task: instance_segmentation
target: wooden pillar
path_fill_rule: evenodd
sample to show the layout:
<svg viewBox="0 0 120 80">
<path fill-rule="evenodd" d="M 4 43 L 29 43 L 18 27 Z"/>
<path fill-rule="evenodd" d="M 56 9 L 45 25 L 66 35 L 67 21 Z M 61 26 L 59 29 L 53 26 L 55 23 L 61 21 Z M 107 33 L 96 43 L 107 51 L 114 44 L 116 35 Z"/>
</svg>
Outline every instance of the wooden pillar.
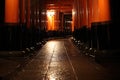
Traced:
<svg viewBox="0 0 120 80">
<path fill-rule="evenodd" d="M 78 29 L 80 26 L 80 21 L 79 23 L 80 19 L 80 8 L 79 10 L 80 6 L 79 7 L 80 3 L 80 0 L 74 0 L 73 11 L 74 9 L 73 15 L 74 13 L 73 17 L 74 15 L 73 19 L 74 17 L 74 23 L 73 21 L 74 25 L 73 24 L 74 28 L 74 29 Z"/>
<path fill-rule="evenodd" d="M 64 24 L 63 26 L 64 22 L 64 14 L 62 12 L 61 17 L 61 21 L 62 33 L 64 30 Z"/>
<path fill-rule="evenodd" d="M 24 16 L 26 16 L 25 12 L 26 14 L 25 4 L 25 0 L 20 0 L 19 9 L 20 7 L 20 15 L 19 13 L 20 19 L 20 23 L 23 23 L 23 25 L 26 21 L 26 17 Z"/>
<path fill-rule="evenodd" d="M 92 18 L 92 9 L 93 11 L 92 4 L 92 0 L 87 0 L 88 12 L 88 27 L 91 28 Z"/>
<path fill-rule="evenodd" d="M 30 28 L 30 22 L 31 16 L 30 15 L 31 11 L 30 2 L 32 0 L 27 0 L 26 5 L 27 3 L 26 10 L 26 19 L 27 23 L 26 21 L 27 25 L 27 28 Z"/>
<path fill-rule="evenodd" d="M 18 23 L 19 21 L 19 0 L 5 0 L 5 23 Z"/>
<path fill-rule="evenodd" d="M 99 21 L 110 21 L 111 20 L 110 13 L 110 0 L 98 0 L 98 4 L 99 16 Z"/>
</svg>

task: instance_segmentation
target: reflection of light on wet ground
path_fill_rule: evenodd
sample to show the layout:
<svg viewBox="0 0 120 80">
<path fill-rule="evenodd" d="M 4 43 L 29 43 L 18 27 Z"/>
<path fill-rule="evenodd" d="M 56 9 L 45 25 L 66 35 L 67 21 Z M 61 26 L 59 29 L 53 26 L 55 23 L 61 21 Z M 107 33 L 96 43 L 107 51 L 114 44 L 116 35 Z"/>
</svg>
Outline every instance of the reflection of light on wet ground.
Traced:
<svg viewBox="0 0 120 80">
<path fill-rule="evenodd" d="M 54 52 L 53 56 L 54 55 L 56 54 L 56 57 L 61 53 L 62 49 L 62 47 L 61 47 L 63 44 L 59 42 L 54 40 L 55 41 L 49 41 L 46 46 L 46 50 L 49 54 L 50 53 Z"/>
<path fill-rule="evenodd" d="M 21 65 L 24 67 L 21 67 L 18 71 L 20 72 L 15 72 L 13 75 L 13 73 L 9 75 L 11 77 L 12 75 L 12 78 L 6 80 L 112 80 L 108 78 L 110 77 L 106 71 L 108 71 L 108 69 L 104 69 L 104 67 L 100 66 L 101 65 L 95 63 L 94 61 L 87 57 L 82 55 L 82 56 L 78 54 L 82 54 L 77 50 L 77 48 L 68 41 L 66 40 L 50 40 L 52 41 L 48 41 L 41 49 L 38 55 L 38 52 L 37 55 L 31 60 L 26 59 L 29 61 L 27 64 Z M 76 55 L 77 56 L 72 56 L 72 55 Z M 110 75 L 112 75 L 111 73 Z M 114 80 L 116 80 L 115 78 Z"/>
<path fill-rule="evenodd" d="M 47 43 L 45 49 L 46 53 L 48 53 L 48 55 L 52 55 L 50 54 L 53 53 L 56 45 L 56 41 L 50 41 L 48 42 Z"/>
<path fill-rule="evenodd" d="M 54 49 L 56 42 L 57 41 L 50 41 L 47 46 L 48 47 L 51 49 L 49 50 Z"/>
<path fill-rule="evenodd" d="M 56 80 L 54 75 L 51 75 L 49 78 L 49 80 Z"/>
<path fill-rule="evenodd" d="M 61 75 L 60 65 L 61 66 L 60 60 L 61 56 L 64 51 L 63 49 L 64 47 L 63 48 L 63 43 L 59 42 L 54 40 L 55 41 L 49 41 L 46 46 L 47 48 L 47 54 L 48 52 L 50 56 L 51 54 L 51 58 L 49 63 L 48 70 L 46 77 L 49 79 L 47 80 L 57 80 Z"/>
</svg>

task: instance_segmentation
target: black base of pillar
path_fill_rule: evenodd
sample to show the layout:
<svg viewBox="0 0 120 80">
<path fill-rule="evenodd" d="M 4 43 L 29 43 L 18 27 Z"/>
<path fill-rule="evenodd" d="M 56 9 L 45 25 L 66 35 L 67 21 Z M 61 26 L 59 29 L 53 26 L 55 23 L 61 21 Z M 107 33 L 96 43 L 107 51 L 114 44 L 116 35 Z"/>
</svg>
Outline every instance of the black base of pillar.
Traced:
<svg viewBox="0 0 120 80">
<path fill-rule="evenodd" d="M 111 23 L 109 22 L 94 22 L 96 23 L 92 23 L 91 30 L 91 41 L 92 47 L 97 49 L 102 50 L 111 49 L 111 45 L 110 47 L 111 43 L 110 44 L 111 40 L 111 36 L 110 33 Z"/>
</svg>

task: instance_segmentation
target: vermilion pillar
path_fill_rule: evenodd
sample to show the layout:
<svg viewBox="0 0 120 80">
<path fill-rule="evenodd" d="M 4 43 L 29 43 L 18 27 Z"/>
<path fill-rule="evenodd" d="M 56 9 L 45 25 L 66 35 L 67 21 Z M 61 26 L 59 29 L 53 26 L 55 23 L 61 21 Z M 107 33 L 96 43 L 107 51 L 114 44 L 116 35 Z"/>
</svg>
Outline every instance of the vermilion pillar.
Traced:
<svg viewBox="0 0 120 80">
<path fill-rule="evenodd" d="M 91 0 L 87 0 L 87 4 L 88 12 L 88 27 L 90 28 L 91 27 L 92 17 L 93 14 L 92 13 L 93 10 L 92 5 L 92 1 Z"/>
<path fill-rule="evenodd" d="M 99 20 L 98 21 L 99 13 L 98 4 L 98 0 L 92 0 L 92 12 L 91 10 L 92 16 L 92 22 L 98 22 Z"/>
<path fill-rule="evenodd" d="M 19 21 L 19 0 L 5 0 L 5 23 L 18 23 Z"/>
<path fill-rule="evenodd" d="M 81 25 L 80 20 L 81 22 L 81 19 L 80 14 L 81 14 L 80 10 L 81 6 L 80 8 L 81 4 L 80 0 L 76 0 L 75 2 L 76 10 L 76 19 L 77 17 L 76 21 L 76 25 L 77 29 L 79 29 Z"/>
<path fill-rule="evenodd" d="M 76 5 L 76 0 L 74 0 L 73 3 L 72 16 L 72 30 L 73 32 L 76 28 L 76 7 L 75 3 Z"/>
<path fill-rule="evenodd" d="M 110 19 L 110 5 L 109 1 L 111 0 L 93 0 L 92 5 L 92 22 L 97 22 L 110 21 L 111 17 Z"/>
<path fill-rule="evenodd" d="M 110 21 L 111 20 L 110 15 L 110 5 L 109 1 L 111 0 L 74 0 L 74 9 L 73 10 L 75 11 L 74 20 L 74 25 L 72 26 L 76 26 L 79 27 L 77 26 L 81 27 L 87 25 L 89 27 L 91 27 L 91 23 L 96 22 Z"/>
<path fill-rule="evenodd" d="M 80 15 L 81 19 L 80 22 L 81 20 L 81 27 L 86 26 L 87 26 L 87 22 L 88 20 L 87 17 L 88 17 L 87 13 L 88 15 L 87 10 L 87 0 L 81 0 L 81 7 L 80 11 L 81 15 L 80 13 L 81 17 Z"/>
<path fill-rule="evenodd" d="M 27 0 L 27 4 L 26 2 L 27 6 L 27 7 L 26 11 L 27 9 L 26 14 L 26 18 L 27 24 L 27 28 L 30 28 L 30 15 L 31 11 L 30 8 L 31 10 L 30 5 L 30 0 Z"/>
<path fill-rule="evenodd" d="M 72 33 L 75 29 L 75 25 L 74 27 L 75 23 L 75 12 L 73 8 L 72 13 Z"/>
<path fill-rule="evenodd" d="M 25 7 L 25 0 L 21 0 L 21 4 L 20 7 L 21 11 L 20 15 L 21 19 L 21 23 L 25 23 L 26 19 L 25 18 L 25 10 L 26 12 Z"/>
<path fill-rule="evenodd" d="M 59 20 L 59 10 L 56 10 L 55 21 L 55 30 L 59 30 L 59 23 L 60 25 Z"/>
<path fill-rule="evenodd" d="M 99 20 L 100 21 L 107 21 L 111 20 L 110 13 L 110 0 L 98 0 L 98 5 L 99 17 L 98 16 Z"/>
</svg>

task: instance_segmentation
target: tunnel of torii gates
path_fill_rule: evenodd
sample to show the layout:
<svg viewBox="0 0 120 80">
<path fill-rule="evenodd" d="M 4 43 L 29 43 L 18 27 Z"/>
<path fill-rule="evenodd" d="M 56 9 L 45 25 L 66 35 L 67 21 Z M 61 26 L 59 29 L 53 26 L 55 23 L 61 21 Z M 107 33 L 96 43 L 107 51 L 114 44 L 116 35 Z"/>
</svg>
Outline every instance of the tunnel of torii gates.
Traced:
<svg viewBox="0 0 120 80">
<path fill-rule="evenodd" d="M 21 19 L 22 24 L 23 23 L 27 23 L 27 27 L 29 28 L 33 23 L 36 27 L 38 26 L 45 25 L 47 30 L 59 30 L 59 26 L 60 22 L 59 17 L 60 10 L 50 9 L 48 11 L 44 3 L 45 2 L 43 2 L 39 0 L 33 0 L 35 1 L 29 0 L 5 0 L 5 23 L 14 23 L 19 24 Z M 72 26 L 72 31 L 74 31 L 74 29 L 79 28 L 84 26 L 91 27 L 91 23 L 96 22 L 101 22 L 110 21 L 110 11 L 109 0 L 73 0 L 73 4 L 71 8 L 70 6 L 70 9 L 72 13 L 72 20 L 71 22 Z"/>
<path fill-rule="evenodd" d="M 77 32 L 77 30 L 81 30 L 80 31 L 85 28 L 86 29 L 91 30 L 91 34 L 92 34 L 95 36 L 90 38 L 91 47 L 100 48 L 102 43 L 101 41 L 107 45 L 107 44 L 109 41 L 109 36 L 107 36 L 107 40 L 104 40 L 105 37 L 106 39 L 107 32 L 106 34 L 107 30 L 102 27 L 107 28 L 104 26 L 108 26 L 111 20 L 110 2 L 109 1 L 111 0 L 68 0 L 67 3 L 70 2 L 72 3 L 70 4 L 65 7 L 64 7 L 60 5 L 56 7 L 57 6 L 53 6 L 56 4 L 57 0 L 56 1 L 52 0 L 3 0 L 5 7 L 3 11 L 5 12 L 4 15 L 5 16 L 3 20 L 4 20 L 4 24 L 8 26 L 25 26 L 26 29 L 38 29 L 49 31 L 64 31 L 64 15 L 66 14 L 70 14 L 72 15 L 71 19 L 70 19 L 65 22 L 69 24 L 69 29 L 73 32 L 77 33 L 77 35 L 74 34 L 74 36 L 84 42 L 88 41 L 89 36 L 86 37 L 86 36 L 83 31 L 83 34 L 84 36 L 79 37 L 82 33 L 82 31 L 80 35 Z M 96 29 L 100 28 L 98 27 L 101 26 L 101 30 L 103 29 L 103 31 L 97 33 L 100 33 L 99 39 L 96 36 L 95 29 Z M 27 41 L 31 42 L 28 39 L 30 39 L 30 36 L 23 37 L 22 35 L 21 38 L 25 40 L 26 40 L 26 42 L 24 45 L 24 46 L 28 44 Z M 8 42 L 9 45 L 11 45 L 9 41 L 11 40 L 12 41 L 17 43 L 14 39 L 10 38 L 10 39 Z M 15 34 L 19 33 L 12 31 L 14 32 L 10 34 L 12 34 L 17 37 Z M 61 0 L 59 1 L 62 2 L 66 3 L 65 0 Z M 29 30 L 27 35 L 32 35 L 30 34 L 29 34 Z M 101 39 L 101 35 L 102 35 L 103 37 L 103 39 Z M 20 41 L 21 43 L 25 41 Z M 97 44 L 100 43 L 101 43 L 101 44 Z M 18 29 L 17 31 L 19 31 Z M 82 39 L 80 38 L 82 37 Z M 53 7 L 50 7 L 51 6 Z M 34 25 L 34 28 L 33 27 Z M 103 46 L 102 47 L 103 49 Z"/>
</svg>

